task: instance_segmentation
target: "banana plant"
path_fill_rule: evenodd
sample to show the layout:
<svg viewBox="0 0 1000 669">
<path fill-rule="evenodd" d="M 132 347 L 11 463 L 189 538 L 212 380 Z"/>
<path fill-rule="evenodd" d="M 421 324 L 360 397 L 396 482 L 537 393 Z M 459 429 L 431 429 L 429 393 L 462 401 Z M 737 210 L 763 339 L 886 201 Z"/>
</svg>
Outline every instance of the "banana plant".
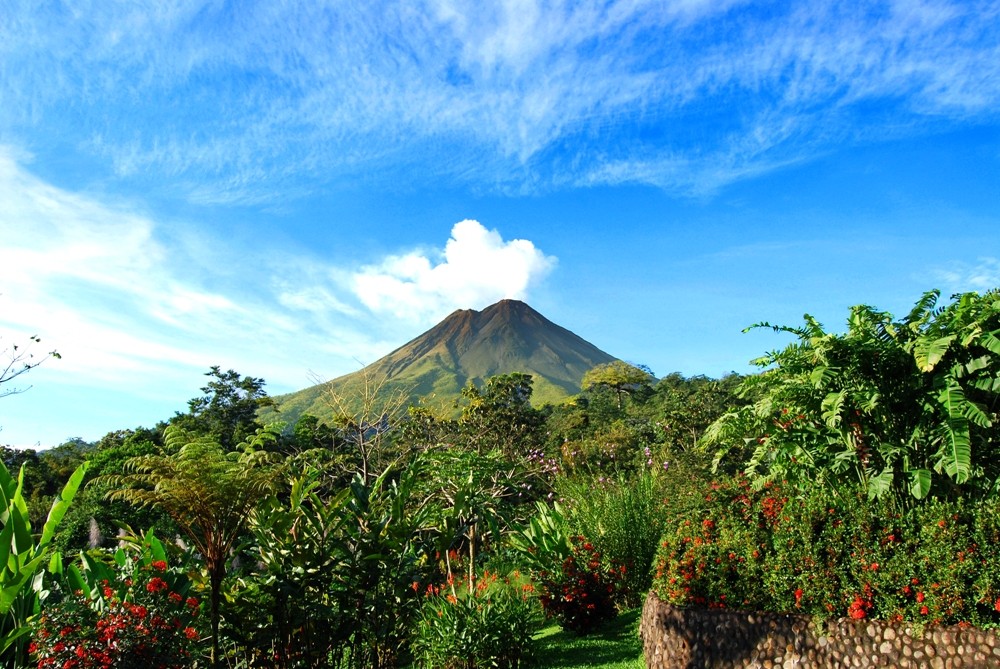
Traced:
<svg viewBox="0 0 1000 669">
<path fill-rule="evenodd" d="M 725 457 L 742 456 L 745 470 L 760 486 L 770 480 L 785 480 L 807 487 L 826 484 L 834 491 L 852 483 L 866 490 L 871 498 L 890 498 L 905 508 L 926 497 L 962 494 L 995 495 L 1000 487 L 997 428 L 1000 423 L 1000 289 L 983 294 L 969 293 L 955 296 L 950 304 L 938 306 L 939 292 L 927 292 L 903 320 L 864 305 L 852 307 L 844 335 L 829 333 L 814 319 L 807 316 L 804 327 L 794 328 L 756 324 L 795 336 L 797 341 L 756 361 L 764 371 L 746 380 L 741 392 L 755 403 L 724 416 L 708 430 L 702 444 L 718 449 L 717 464 Z"/>
<path fill-rule="evenodd" d="M 40 535 L 33 536 L 24 493 L 24 467 L 19 471 L 17 479 L 13 478 L 5 466 L 0 462 L 0 576 L 0 656 L 3 666 L 20 666 L 26 659 L 24 637 L 29 632 L 28 619 L 39 611 L 46 562 L 49 558 L 50 546 L 60 523 L 82 483 L 86 470 L 86 462 L 76 469 L 52 504 Z"/>
</svg>

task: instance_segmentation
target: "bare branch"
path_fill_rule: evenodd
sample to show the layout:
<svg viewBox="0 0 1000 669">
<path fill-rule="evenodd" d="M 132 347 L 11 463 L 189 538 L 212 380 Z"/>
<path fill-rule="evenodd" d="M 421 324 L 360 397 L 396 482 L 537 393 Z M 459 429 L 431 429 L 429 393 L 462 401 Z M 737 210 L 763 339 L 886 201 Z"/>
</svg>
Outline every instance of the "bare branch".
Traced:
<svg viewBox="0 0 1000 669">
<path fill-rule="evenodd" d="M 50 358 L 60 359 L 61 355 L 57 351 L 53 350 L 41 355 L 32 351 L 32 347 L 40 343 L 41 339 L 36 335 L 30 335 L 28 345 L 13 344 L 8 348 L 4 349 L 0 355 L 7 363 L 0 362 L 3 366 L 0 370 L 0 386 L 9 382 L 41 364 Z M 26 391 L 30 386 L 21 388 L 8 386 L 0 389 L 0 397 L 16 394 Z"/>
</svg>

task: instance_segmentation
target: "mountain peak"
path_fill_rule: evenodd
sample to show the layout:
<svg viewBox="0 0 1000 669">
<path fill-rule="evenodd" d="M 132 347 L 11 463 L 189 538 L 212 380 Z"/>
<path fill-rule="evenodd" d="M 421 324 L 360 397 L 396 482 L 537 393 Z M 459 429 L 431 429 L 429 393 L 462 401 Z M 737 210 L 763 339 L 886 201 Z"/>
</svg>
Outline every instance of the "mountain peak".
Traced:
<svg viewBox="0 0 1000 669">
<path fill-rule="evenodd" d="M 365 374 L 387 379 L 388 385 L 406 392 L 414 403 L 423 397 L 433 396 L 443 404 L 459 396 L 463 387 L 469 382 L 480 384 L 488 377 L 500 374 L 525 373 L 532 375 L 535 403 L 558 402 L 580 392 L 583 374 L 597 365 L 616 359 L 570 331 L 551 322 L 523 301 L 504 298 L 480 311 L 469 309 L 458 309 L 429 330 L 359 372 L 341 377 L 330 382 L 343 395 L 349 395 Z M 325 411 L 318 401 L 320 390 L 315 386 L 277 399 L 283 414 L 288 421 L 304 412 L 323 418 Z"/>
</svg>

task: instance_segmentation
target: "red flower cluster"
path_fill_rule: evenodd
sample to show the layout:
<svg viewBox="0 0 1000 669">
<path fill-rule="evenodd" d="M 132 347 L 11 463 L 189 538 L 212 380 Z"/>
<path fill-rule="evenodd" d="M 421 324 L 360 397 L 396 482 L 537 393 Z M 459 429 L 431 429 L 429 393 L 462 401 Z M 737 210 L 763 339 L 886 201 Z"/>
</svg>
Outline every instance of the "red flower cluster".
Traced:
<svg viewBox="0 0 1000 669">
<path fill-rule="evenodd" d="M 541 595 L 539 599 L 547 614 L 556 617 L 564 629 L 580 633 L 586 633 L 617 614 L 613 601 L 619 580 L 624 573 L 624 567 L 610 568 L 603 564 L 600 553 L 583 536 L 575 536 L 571 538 L 574 553 L 563 562 L 560 573 L 545 575 L 541 580 Z"/>
<path fill-rule="evenodd" d="M 38 622 L 28 651 L 35 657 L 38 669 L 105 669 L 125 667 L 171 669 L 190 666 L 193 645 L 201 636 L 192 624 L 200 606 L 194 597 L 186 598 L 170 585 L 166 562 L 158 561 L 149 565 L 153 570 L 168 577 L 154 576 L 143 582 L 145 574 L 141 572 L 134 578 L 119 579 L 127 588 L 120 593 L 106 581 L 101 585 L 102 604 L 79 592 L 45 608 Z"/>
</svg>

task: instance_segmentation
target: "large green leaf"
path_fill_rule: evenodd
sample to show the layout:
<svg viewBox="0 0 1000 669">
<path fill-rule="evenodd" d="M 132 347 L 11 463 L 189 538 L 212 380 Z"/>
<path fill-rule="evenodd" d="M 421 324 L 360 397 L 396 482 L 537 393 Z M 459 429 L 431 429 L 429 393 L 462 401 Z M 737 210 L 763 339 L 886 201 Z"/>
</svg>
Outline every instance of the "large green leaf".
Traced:
<svg viewBox="0 0 1000 669">
<path fill-rule="evenodd" d="M 978 338 L 977 343 L 996 355 L 1000 355 L 1000 334 L 1000 330 L 997 331 L 989 332 L 983 334 Z"/>
<path fill-rule="evenodd" d="M 65 515 L 81 484 L 87 469 L 88 463 L 84 462 L 72 474 L 59 495 L 53 503 L 43 528 L 39 543 L 40 550 L 44 550 L 51 541 L 59 524 Z"/>
<path fill-rule="evenodd" d="M 908 471 L 907 475 L 909 479 L 909 490 L 913 497 L 919 499 L 924 499 L 930 492 L 932 481 L 932 472 L 927 469 L 914 469 Z"/>
<path fill-rule="evenodd" d="M 942 425 L 945 441 L 943 445 L 939 466 L 957 483 L 965 483 L 970 478 L 972 471 L 972 454 L 969 421 L 966 415 L 969 403 L 957 381 L 948 376 L 938 396 L 938 400 L 947 412 L 947 418 Z"/>
<path fill-rule="evenodd" d="M 826 425 L 832 429 L 839 429 L 842 421 L 841 415 L 847 392 L 845 388 L 840 391 L 828 394 L 821 402 L 822 417 Z"/>
<path fill-rule="evenodd" d="M 914 347 L 914 358 L 919 369 L 923 372 L 931 372 L 946 354 L 952 343 L 956 339 L 956 335 L 952 334 L 947 336 L 934 339 L 924 336 L 916 340 Z"/>
</svg>

